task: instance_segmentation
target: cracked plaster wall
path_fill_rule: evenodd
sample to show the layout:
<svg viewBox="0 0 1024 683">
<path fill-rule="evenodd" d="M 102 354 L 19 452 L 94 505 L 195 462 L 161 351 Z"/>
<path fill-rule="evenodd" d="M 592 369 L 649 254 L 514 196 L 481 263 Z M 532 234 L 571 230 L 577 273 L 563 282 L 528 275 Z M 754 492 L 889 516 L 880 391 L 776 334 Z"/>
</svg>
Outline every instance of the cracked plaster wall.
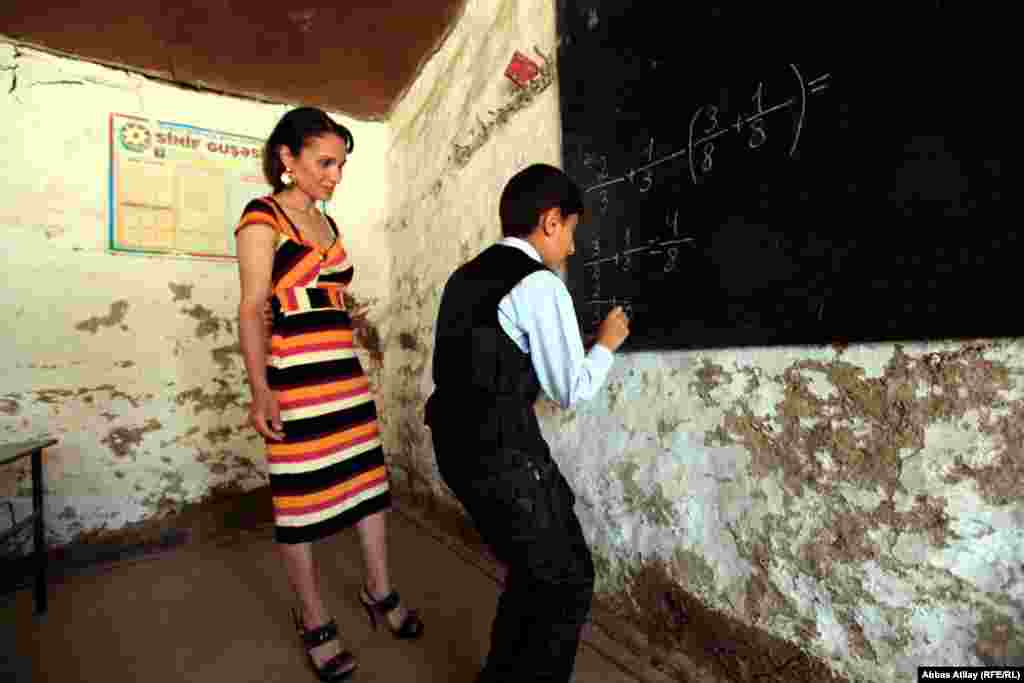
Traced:
<svg viewBox="0 0 1024 683">
<path fill-rule="evenodd" d="M 554 53 L 554 9 L 548 3 L 468 0 L 459 21 L 438 53 L 427 63 L 389 121 L 392 136 L 388 159 L 391 184 L 390 212 L 387 227 L 392 244 L 390 333 L 385 339 L 386 366 L 383 381 L 393 413 L 385 435 L 398 484 L 444 496 L 429 451 L 429 435 L 422 426 L 423 405 L 430 390 L 430 364 L 434 320 L 444 282 L 452 269 L 501 236 L 497 218 L 497 200 L 505 181 L 513 172 L 534 161 L 560 163 L 558 104 L 553 70 L 546 70 L 527 91 L 516 88 L 502 74 L 513 51 L 522 50 L 541 63 Z"/>
<path fill-rule="evenodd" d="M 147 116 L 265 138 L 286 108 L 173 87 L 120 71 L 18 47 L 0 40 L 0 179 L 0 227 L 5 235 L 5 262 L 0 281 L 0 317 L 5 324 L 0 395 L 0 437 L 9 442 L 52 433 L 61 443 L 45 451 L 49 541 L 59 544 L 119 531 L 224 493 L 249 490 L 266 482 L 263 445 L 246 423 L 248 388 L 238 344 L 238 278 L 236 261 L 113 254 L 107 250 L 108 217 L 109 113 L 114 112 Z M 373 375 L 380 364 L 377 327 L 389 287 L 387 242 L 378 235 L 386 209 L 386 126 L 338 117 L 355 135 L 356 145 L 343 182 L 328 209 L 337 220 L 357 271 L 349 300 L 371 305 L 367 324 L 360 332 L 361 358 Z M 0 497 L 16 496 L 20 516 L 30 508 L 30 479 L 27 467 L 0 470 Z"/>
<path fill-rule="evenodd" d="M 978 341 L 620 354 L 600 396 L 570 412 L 541 400 L 537 408 L 555 457 L 578 493 L 577 509 L 598 564 L 598 601 L 643 630 L 671 670 L 673 652 L 702 653 L 708 673 L 730 680 L 821 680 L 827 674 L 860 681 L 909 681 L 919 664 L 976 665 L 1024 660 L 1024 348 L 1019 340 Z M 393 410 L 386 436 L 399 481 L 421 503 L 453 505 L 435 469 L 429 434 L 422 425 L 423 403 L 431 390 L 430 367 L 434 321 L 444 280 L 452 270 L 500 236 L 496 205 L 504 181 L 530 161 L 560 163 L 557 85 L 517 94 L 502 73 L 513 51 L 555 53 L 554 4 L 543 0 L 470 0 L 459 24 L 392 117 L 391 176 L 392 299 L 384 381 Z"/>
</svg>

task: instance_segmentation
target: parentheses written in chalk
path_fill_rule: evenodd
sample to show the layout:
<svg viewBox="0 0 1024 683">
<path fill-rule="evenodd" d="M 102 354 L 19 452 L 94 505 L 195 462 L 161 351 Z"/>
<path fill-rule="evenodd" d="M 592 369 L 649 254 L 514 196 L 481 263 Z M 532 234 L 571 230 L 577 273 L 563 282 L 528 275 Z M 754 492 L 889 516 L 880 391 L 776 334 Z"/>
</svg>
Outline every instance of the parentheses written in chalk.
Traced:
<svg viewBox="0 0 1024 683">
<path fill-rule="evenodd" d="M 689 125 L 689 132 L 687 148 L 688 164 L 692 181 L 695 185 L 697 182 L 696 171 L 694 165 L 694 157 L 693 153 L 694 149 L 694 128 L 696 121 L 702 110 L 703 109 L 699 108 L 693 112 Z"/>
<path fill-rule="evenodd" d="M 807 95 L 806 88 L 803 77 L 798 68 L 794 63 L 789 64 L 796 77 L 799 85 L 798 110 L 797 121 L 795 125 L 794 135 L 788 156 L 793 156 L 797 147 L 801 134 L 806 112 Z"/>
</svg>

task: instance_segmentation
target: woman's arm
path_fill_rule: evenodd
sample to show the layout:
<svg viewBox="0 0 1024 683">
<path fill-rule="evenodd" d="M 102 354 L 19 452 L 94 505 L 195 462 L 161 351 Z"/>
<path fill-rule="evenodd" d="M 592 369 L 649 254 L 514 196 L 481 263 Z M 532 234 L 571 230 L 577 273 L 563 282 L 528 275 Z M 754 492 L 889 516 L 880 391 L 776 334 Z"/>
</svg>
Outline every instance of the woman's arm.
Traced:
<svg viewBox="0 0 1024 683">
<path fill-rule="evenodd" d="M 271 281 L 277 234 L 271 226 L 264 224 L 250 224 L 239 230 L 237 237 L 237 249 L 241 286 L 241 295 L 239 307 L 239 327 L 240 343 L 251 392 L 250 421 L 263 436 L 277 440 L 283 438 L 278 405 L 268 385 L 266 375 L 267 339 L 264 313 L 266 305 L 271 295 Z"/>
</svg>

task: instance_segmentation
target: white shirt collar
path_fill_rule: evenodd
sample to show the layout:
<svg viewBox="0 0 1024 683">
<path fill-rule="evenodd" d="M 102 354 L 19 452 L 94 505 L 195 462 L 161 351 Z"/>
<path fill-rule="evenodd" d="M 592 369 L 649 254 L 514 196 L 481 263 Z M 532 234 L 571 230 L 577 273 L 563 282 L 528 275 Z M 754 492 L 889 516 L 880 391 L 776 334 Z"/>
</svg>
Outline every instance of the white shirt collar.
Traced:
<svg viewBox="0 0 1024 683">
<path fill-rule="evenodd" d="M 518 237 L 504 237 L 497 243 L 501 245 L 514 247 L 519 249 L 538 262 L 543 262 L 538 251 L 536 249 L 529 241 Z"/>
</svg>

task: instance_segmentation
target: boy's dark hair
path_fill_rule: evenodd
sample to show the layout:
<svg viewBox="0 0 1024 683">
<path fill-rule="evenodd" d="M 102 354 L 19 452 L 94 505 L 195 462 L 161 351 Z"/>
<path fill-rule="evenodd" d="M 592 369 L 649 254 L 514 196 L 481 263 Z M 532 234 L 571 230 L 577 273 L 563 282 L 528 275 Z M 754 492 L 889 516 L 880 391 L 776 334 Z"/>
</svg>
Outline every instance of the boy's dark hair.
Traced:
<svg viewBox="0 0 1024 683">
<path fill-rule="evenodd" d="M 280 178 L 285 169 L 279 155 L 279 148 L 284 145 L 290 150 L 293 156 L 298 157 L 310 138 L 320 137 L 326 134 L 336 134 L 345 142 L 347 154 L 354 150 L 354 139 L 350 131 L 344 126 L 336 122 L 320 109 L 309 107 L 300 107 L 287 112 L 277 124 L 264 146 L 262 163 L 264 176 L 275 192 L 281 192 L 285 187 Z"/>
<path fill-rule="evenodd" d="M 537 225 L 542 212 L 555 207 L 559 208 L 565 217 L 574 214 L 583 214 L 584 209 L 581 190 L 564 172 L 553 166 L 545 164 L 534 164 L 515 174 L 507 183 L 502 193 L 499 204 L 499 212 L 504 236 L 527 237 Z"/>
</svg>

